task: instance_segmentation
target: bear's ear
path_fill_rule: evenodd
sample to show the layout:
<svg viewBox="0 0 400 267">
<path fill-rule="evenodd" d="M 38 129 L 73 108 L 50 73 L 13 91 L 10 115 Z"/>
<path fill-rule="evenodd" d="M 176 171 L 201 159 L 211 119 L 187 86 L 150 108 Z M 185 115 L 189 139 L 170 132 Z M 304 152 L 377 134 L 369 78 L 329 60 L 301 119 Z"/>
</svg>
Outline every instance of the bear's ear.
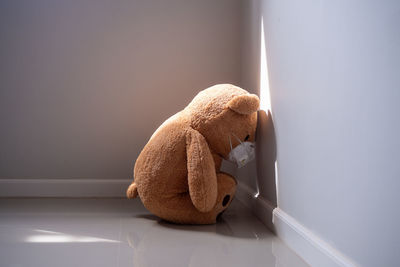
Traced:
<svg viewBox="0 0 400 267">
<path fill-rule="evenodd" d="M 242 95 L 236 96 L 227 103 L 227 107 L 236 112 L 240 114 L 244 114 L 247 115 L 257 111 L 259 107 L 259 99 L 257 95 L 251 94 L 244 94 L 246 95 Z"/>
</svg>

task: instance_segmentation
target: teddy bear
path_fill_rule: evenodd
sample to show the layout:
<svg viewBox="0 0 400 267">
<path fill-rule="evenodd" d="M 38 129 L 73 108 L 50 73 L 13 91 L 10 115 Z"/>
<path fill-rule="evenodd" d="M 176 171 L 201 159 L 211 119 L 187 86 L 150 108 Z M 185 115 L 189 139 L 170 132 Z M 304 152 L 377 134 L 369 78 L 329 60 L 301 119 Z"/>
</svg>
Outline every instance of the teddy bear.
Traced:
<svg viewBox="0 0 400 267">
<path fill-rule="evenodd" d="M 223 159 L 234 161 L 240 166 L 251 160 L 251 152 L 255 138 L 259 100 L 258 96 L 249 93 L 245 90 L 230 84 L 218 84 L 199 92 L 185 108 L 165 121 L 153 134 L 136 160 L 134 168 L 134 181 L 128 188 L 126 193 L 128 198 L 134 198 L 139 196 L 144 206 L 153 214 L 167 221 L 180 224 L 214 224 L 219 216 L 225 211 L 230 204 L 235 194 L 237 183 L 234 177 L 219 170 Z"/>
</svg>

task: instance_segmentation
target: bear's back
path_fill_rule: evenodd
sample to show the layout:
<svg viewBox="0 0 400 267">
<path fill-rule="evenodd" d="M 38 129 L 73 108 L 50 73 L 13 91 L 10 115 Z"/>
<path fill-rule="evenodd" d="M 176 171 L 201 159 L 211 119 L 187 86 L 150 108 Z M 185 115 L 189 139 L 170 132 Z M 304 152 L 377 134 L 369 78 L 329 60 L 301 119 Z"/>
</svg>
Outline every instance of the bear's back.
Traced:
<svg viewBox="0 0 400 267">
<path fill-rule="evenodd" d="M 186 136 L 186 132 L 189 124 L 182 112 L 176 114 L 163 123 L 154 133 L 140 154 L 135 164 L 134 173 L 134 180 L 138 187 L 139 196 L 143 199 L 154 199 L 154 195 L 163 198 L 178 193 L 188 190 L 187 181 Z"/>
</svg>

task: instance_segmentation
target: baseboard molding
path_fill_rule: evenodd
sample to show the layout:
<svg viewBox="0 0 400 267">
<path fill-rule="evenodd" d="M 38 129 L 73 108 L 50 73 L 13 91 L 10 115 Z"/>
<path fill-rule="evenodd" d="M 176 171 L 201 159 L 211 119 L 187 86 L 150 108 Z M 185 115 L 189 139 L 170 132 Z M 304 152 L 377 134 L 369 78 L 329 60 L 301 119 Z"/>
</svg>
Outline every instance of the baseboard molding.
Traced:
<svg viewBox="0 0 400 267">
<path fill-rule="evenodd" d="M 237 193 L 236 195 L 239 201 L 240 201 L 245 205 L 270 229 L 282 240 L 311 266 L 338 267 L 338 266 L 349 267 L 358 266 L 354 262 L 301 224 L 295 219 L 279 208 L 275 208 L 271 203 L 261 197 L 256 195 L 253 189 L 242 183 L 239 183 Z"/>
<path fill-rule="evenodd" d="M 73 198 L 80 197 L 125 197 L 125 193 L 128 186 L 132 181 L 127 179 L 0 179 L 0 197 L 69 197 Z"/>
</svg>

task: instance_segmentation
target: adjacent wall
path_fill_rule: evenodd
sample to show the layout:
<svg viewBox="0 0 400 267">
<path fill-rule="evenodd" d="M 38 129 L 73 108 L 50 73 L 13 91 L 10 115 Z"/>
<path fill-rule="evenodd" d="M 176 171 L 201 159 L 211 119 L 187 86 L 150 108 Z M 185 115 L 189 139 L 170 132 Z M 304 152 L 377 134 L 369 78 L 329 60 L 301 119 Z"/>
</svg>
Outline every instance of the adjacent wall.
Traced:
<svg viewBox="0 0 400 267">
<path fill-rule="evenodd" d="M 134 161 L 151 134 L 165 119 L 185 107 L 198 91 L 217 83 L 238 83 L 240 74 L 240 12 L 241 4 L 239 0 L 204 0 L 198 1 L 176 0 L 147 0 L 117 1 L 95 0 L 73 1 L 54 0 L 20 1 L 6 0 L 0 2 L 0 179 L 41 179 L 131 179 Z"/>
<path fill-rule="evenodd" d="M 396 1 L 302 1 L 270 0 L 244 2 L 248 21 L 245 31 L 260 33 L 260 18 L 264 20 L 266 50 L 268 61 L 272 109 L 277 142 L 278 182 L 278 213 L 291 219 L 282 222 L 301 232 L 284 232 L 277 233 L 302 256 L 307 255 L 308 247 L 298 245 L 309 245 L 308 240 L 297 243 L 296 234 L 302 233 L 311 238 L 311 245 L 323 245 L 318 248 L 332 254 L 324 256 L 334 265 L 317 264 L 316 253 L 306 260 L 317 266 L 341 266 L 355 264 L 366 266 L 397 266 L 400 260 L 398 241 L 400 237 L 399 188 L 400 160 L 400 89 L 400 3 Z M 255 82 L 259 60 L 254 57 L 249 59 L 254 69 L 242 78 L 243 83 Z M 249 56 L 260 41 L 258 34 L 252 34 L 251 39 L 254 44 L 244 51 Z M 259 156 L 256 167 L 264 166 L 265 158 Z M 270 178 L 267 176 L 258 176 L 258 181 Z M 268 198 L 268 193 L 259 192 L 261 197 Z M 328 259 L 332 255 L 339 258 Z"/>
</svg>

